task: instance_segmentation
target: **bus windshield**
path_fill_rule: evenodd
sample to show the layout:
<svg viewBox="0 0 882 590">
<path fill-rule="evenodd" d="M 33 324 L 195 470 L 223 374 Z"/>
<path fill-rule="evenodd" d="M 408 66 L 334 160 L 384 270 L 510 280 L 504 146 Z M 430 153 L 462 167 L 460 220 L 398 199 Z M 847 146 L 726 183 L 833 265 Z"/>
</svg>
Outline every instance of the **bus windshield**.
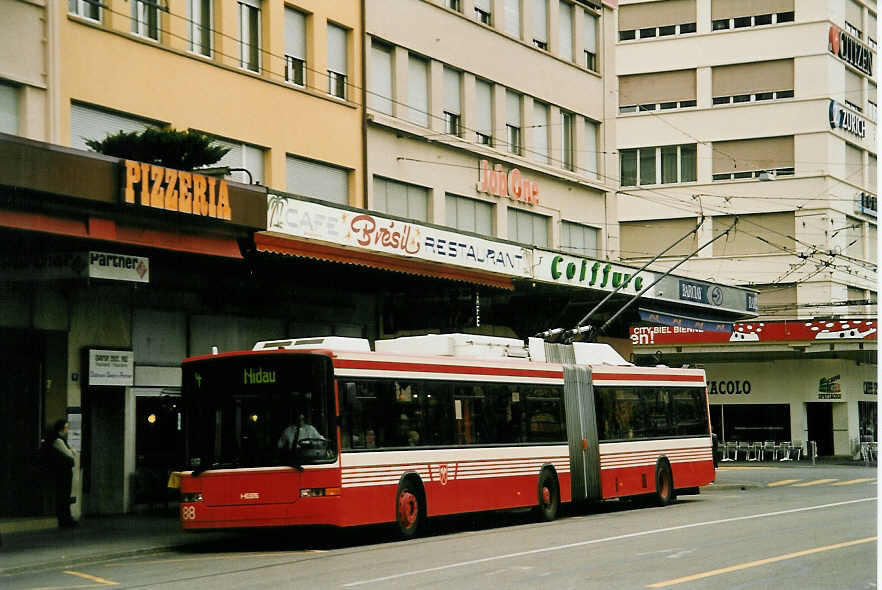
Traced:
<svg viewBox="0 0 882 590">
<path fill-rule="evenodd" d="M 257 354 L 239 357 L 223 357 L 192 362 L 184 364 L 182 393 L 185 406 L 186 453 L 187 466 L 197 471 L 216 468 L 275 466 L 281 465 L 298 466 L 335 461 L 337 454 L 337 441 L 330 358 L 318 355 Z"/>
</svg>

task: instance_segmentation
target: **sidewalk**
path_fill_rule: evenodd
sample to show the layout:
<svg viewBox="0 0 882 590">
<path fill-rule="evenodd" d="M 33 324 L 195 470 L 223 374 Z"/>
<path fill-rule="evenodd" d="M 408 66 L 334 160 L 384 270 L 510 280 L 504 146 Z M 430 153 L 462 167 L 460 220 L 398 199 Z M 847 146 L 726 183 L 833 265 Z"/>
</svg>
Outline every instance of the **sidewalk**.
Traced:
<svg viewBox="0 0 882 590">
<path fill-rule="evenodd" d="M 142 555 L 191 544 L 207 542 L 223 538 L 230 533 L 217 532 L 197 533 L 183 533 L 180 528 L 177 511 L 169 512 L 101 517 L 96 516 L 84 518 L 79 527 L 68 529 L 57 529 L 54 518 L 18 519 L 18 532 L 3 532 L 0 550 L 0 576 L 42 569 L 66 567 L 102 560 Z M 4 531 L 13 530 L 12 521 L 3 522 Z M 38 530 L 20 530 L 38 527 Z M 48 523 L 52 528 L 45 528 Z"/>
</svg>

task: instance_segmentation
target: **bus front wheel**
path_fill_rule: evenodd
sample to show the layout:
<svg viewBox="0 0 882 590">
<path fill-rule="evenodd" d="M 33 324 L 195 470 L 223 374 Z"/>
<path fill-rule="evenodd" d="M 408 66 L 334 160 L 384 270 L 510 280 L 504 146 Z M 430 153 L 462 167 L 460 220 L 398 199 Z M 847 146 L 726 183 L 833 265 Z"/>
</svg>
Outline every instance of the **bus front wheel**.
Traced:
<svg viewBox="0 0 882 590">
<path fill-rule="evenodd" d="M 399 485 L 396 503 L 396 520 L 400 536 L 405 539 L 409 539 L 416 536 L 421 526 L 422 517 L 421 494 L 414 483 L 406 480 Z"/>
<path fill-rule="evenodd" d="M 665 460 L 660 460 L 657 465 L 656 470 L 656 490 L 655 499 L 658 506 L 666 506 L 676 501 L 671 470 L 669 465 Z"/>
<path fill-rule="evenodd" d="M 538 503 L 537 510 L 539 518 L 544 521 L 551 521 L 556 518 L 560 503 L 560 496 L 558 483 L 554 473 L 545 468 L 540 475 L 538 485 Z"/>
</svg>

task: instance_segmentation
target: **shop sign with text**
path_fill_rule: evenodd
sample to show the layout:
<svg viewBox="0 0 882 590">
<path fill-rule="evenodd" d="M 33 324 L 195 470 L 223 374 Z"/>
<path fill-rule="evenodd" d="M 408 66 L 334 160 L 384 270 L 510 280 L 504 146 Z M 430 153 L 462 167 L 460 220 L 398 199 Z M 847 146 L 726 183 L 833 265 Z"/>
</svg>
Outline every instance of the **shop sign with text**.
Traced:
<svg viewBox="0 0 882 590">
<path fill-rule="evenodd" d="M 831 25 L 829 29 L 829 40 L 828 47 L 829 51 L 847 63 L 863 72 L 869 76 L 873 76 L 873 56 L 870 48 L 835 25 Z"/>
<path fill-rule="evenodd" d="M 175 212 L 219 219 L 228 221 L 232 219 L 232 210 L 230 202 L 228 185 L 225 180 L 192 172 L 182 171 L 151 164 L 125 160 L 123 164 L 123 202 Z"/>
<path fill-rule="evenodd" d="M 530 251 L 522 247 L 368 213 L 349 210 L 270 194 L 267 203 L 267 230 L 280 234 L 316 240 L 360 249 L 524 278 L 530 278 Z"/>
<path fill-rule="evenodd" d="M 539 201 L 539 185 L 537 181 L 533 181 L 523 177 L 519 169 L 514 168 L 507 172 L 500 163 L 493 166 L 486 160 L 480 160 L 480 179 L 475 189 L 479 192 L 500 197 L 506 197 L 514 201 L 521 202 L 531 205 L 537 205 Z"/>
<path fill-rule="evenodd" d="M 534 278 L 538 280 L 606 291 L 612 291 L 621 286 L 621 292 L 632 294 L 638 293 L 654 279 L 655 274 L 644 270 L 638 276 L 634 276 L 636 269 L 607 262 L 541 250 L 534 250 Z"/>
<path fill-rule="evenodd" d="M 866 137 L 867 121 L 855 113 L 849 110 L 834 100 L 830 100 L 829 105 L 829 122 L 832 129 L 841 129 L 857 137 L 862 139 Z"/>
<path fill-rule="evenodd" d="M 130 386 L 134 384 L 134 356 L 131 350 L 114 350 L 88 349 L 88 382 L 90 386 Z"/>
<path fill-rule="evenodd" d="M 0 279 L 11 281 L 41 281 L 88 278 L 149 283 L 149 258 L 140 256 L 92 251 L 85 252 L 62 252 L 37 256 L 10 256 L 0 259 Z"/>
<path fill-rule="evenodd" d="M 634 345 L 690 344 L 702 344 L 732 342 L 821 342 L 851 340 L 877 340 L 877 320 L 839 320 L 756 322 L 738 322 L 731 332 L 716 331 L 666 326 L 632 327 L 629 332 Z"/>
</svg>

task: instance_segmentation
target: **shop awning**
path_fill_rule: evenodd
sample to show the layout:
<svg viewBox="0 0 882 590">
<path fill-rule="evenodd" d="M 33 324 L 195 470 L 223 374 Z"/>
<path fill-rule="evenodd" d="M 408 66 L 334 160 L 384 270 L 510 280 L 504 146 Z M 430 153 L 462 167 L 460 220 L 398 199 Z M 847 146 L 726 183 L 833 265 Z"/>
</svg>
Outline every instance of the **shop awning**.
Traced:
<svg viewBox="0 0 882 590">
<path fill-rule="evenodd" d="M 243 258 L 235 237 L 181 233 L 163 230 L 121 225 L 113 220 L 95 217 L 83 218 L 71 218 L 42 213 L 0 210 L 0 226 L 9 228 L 112 242 L 161 249 L 232 258 Z"/>
<path fill-rule="evenodd" d="M 471 283 L 509 290 L 514 290 L 513 280 L 509 277 L 463 268 L 456 267 L 340 247 L 312 241 L 283 237 L 264 232 L 259 232 L 254 235 L 255 244 L 258 251 L 336 262 L 409 274 Z"/>
</svg>

